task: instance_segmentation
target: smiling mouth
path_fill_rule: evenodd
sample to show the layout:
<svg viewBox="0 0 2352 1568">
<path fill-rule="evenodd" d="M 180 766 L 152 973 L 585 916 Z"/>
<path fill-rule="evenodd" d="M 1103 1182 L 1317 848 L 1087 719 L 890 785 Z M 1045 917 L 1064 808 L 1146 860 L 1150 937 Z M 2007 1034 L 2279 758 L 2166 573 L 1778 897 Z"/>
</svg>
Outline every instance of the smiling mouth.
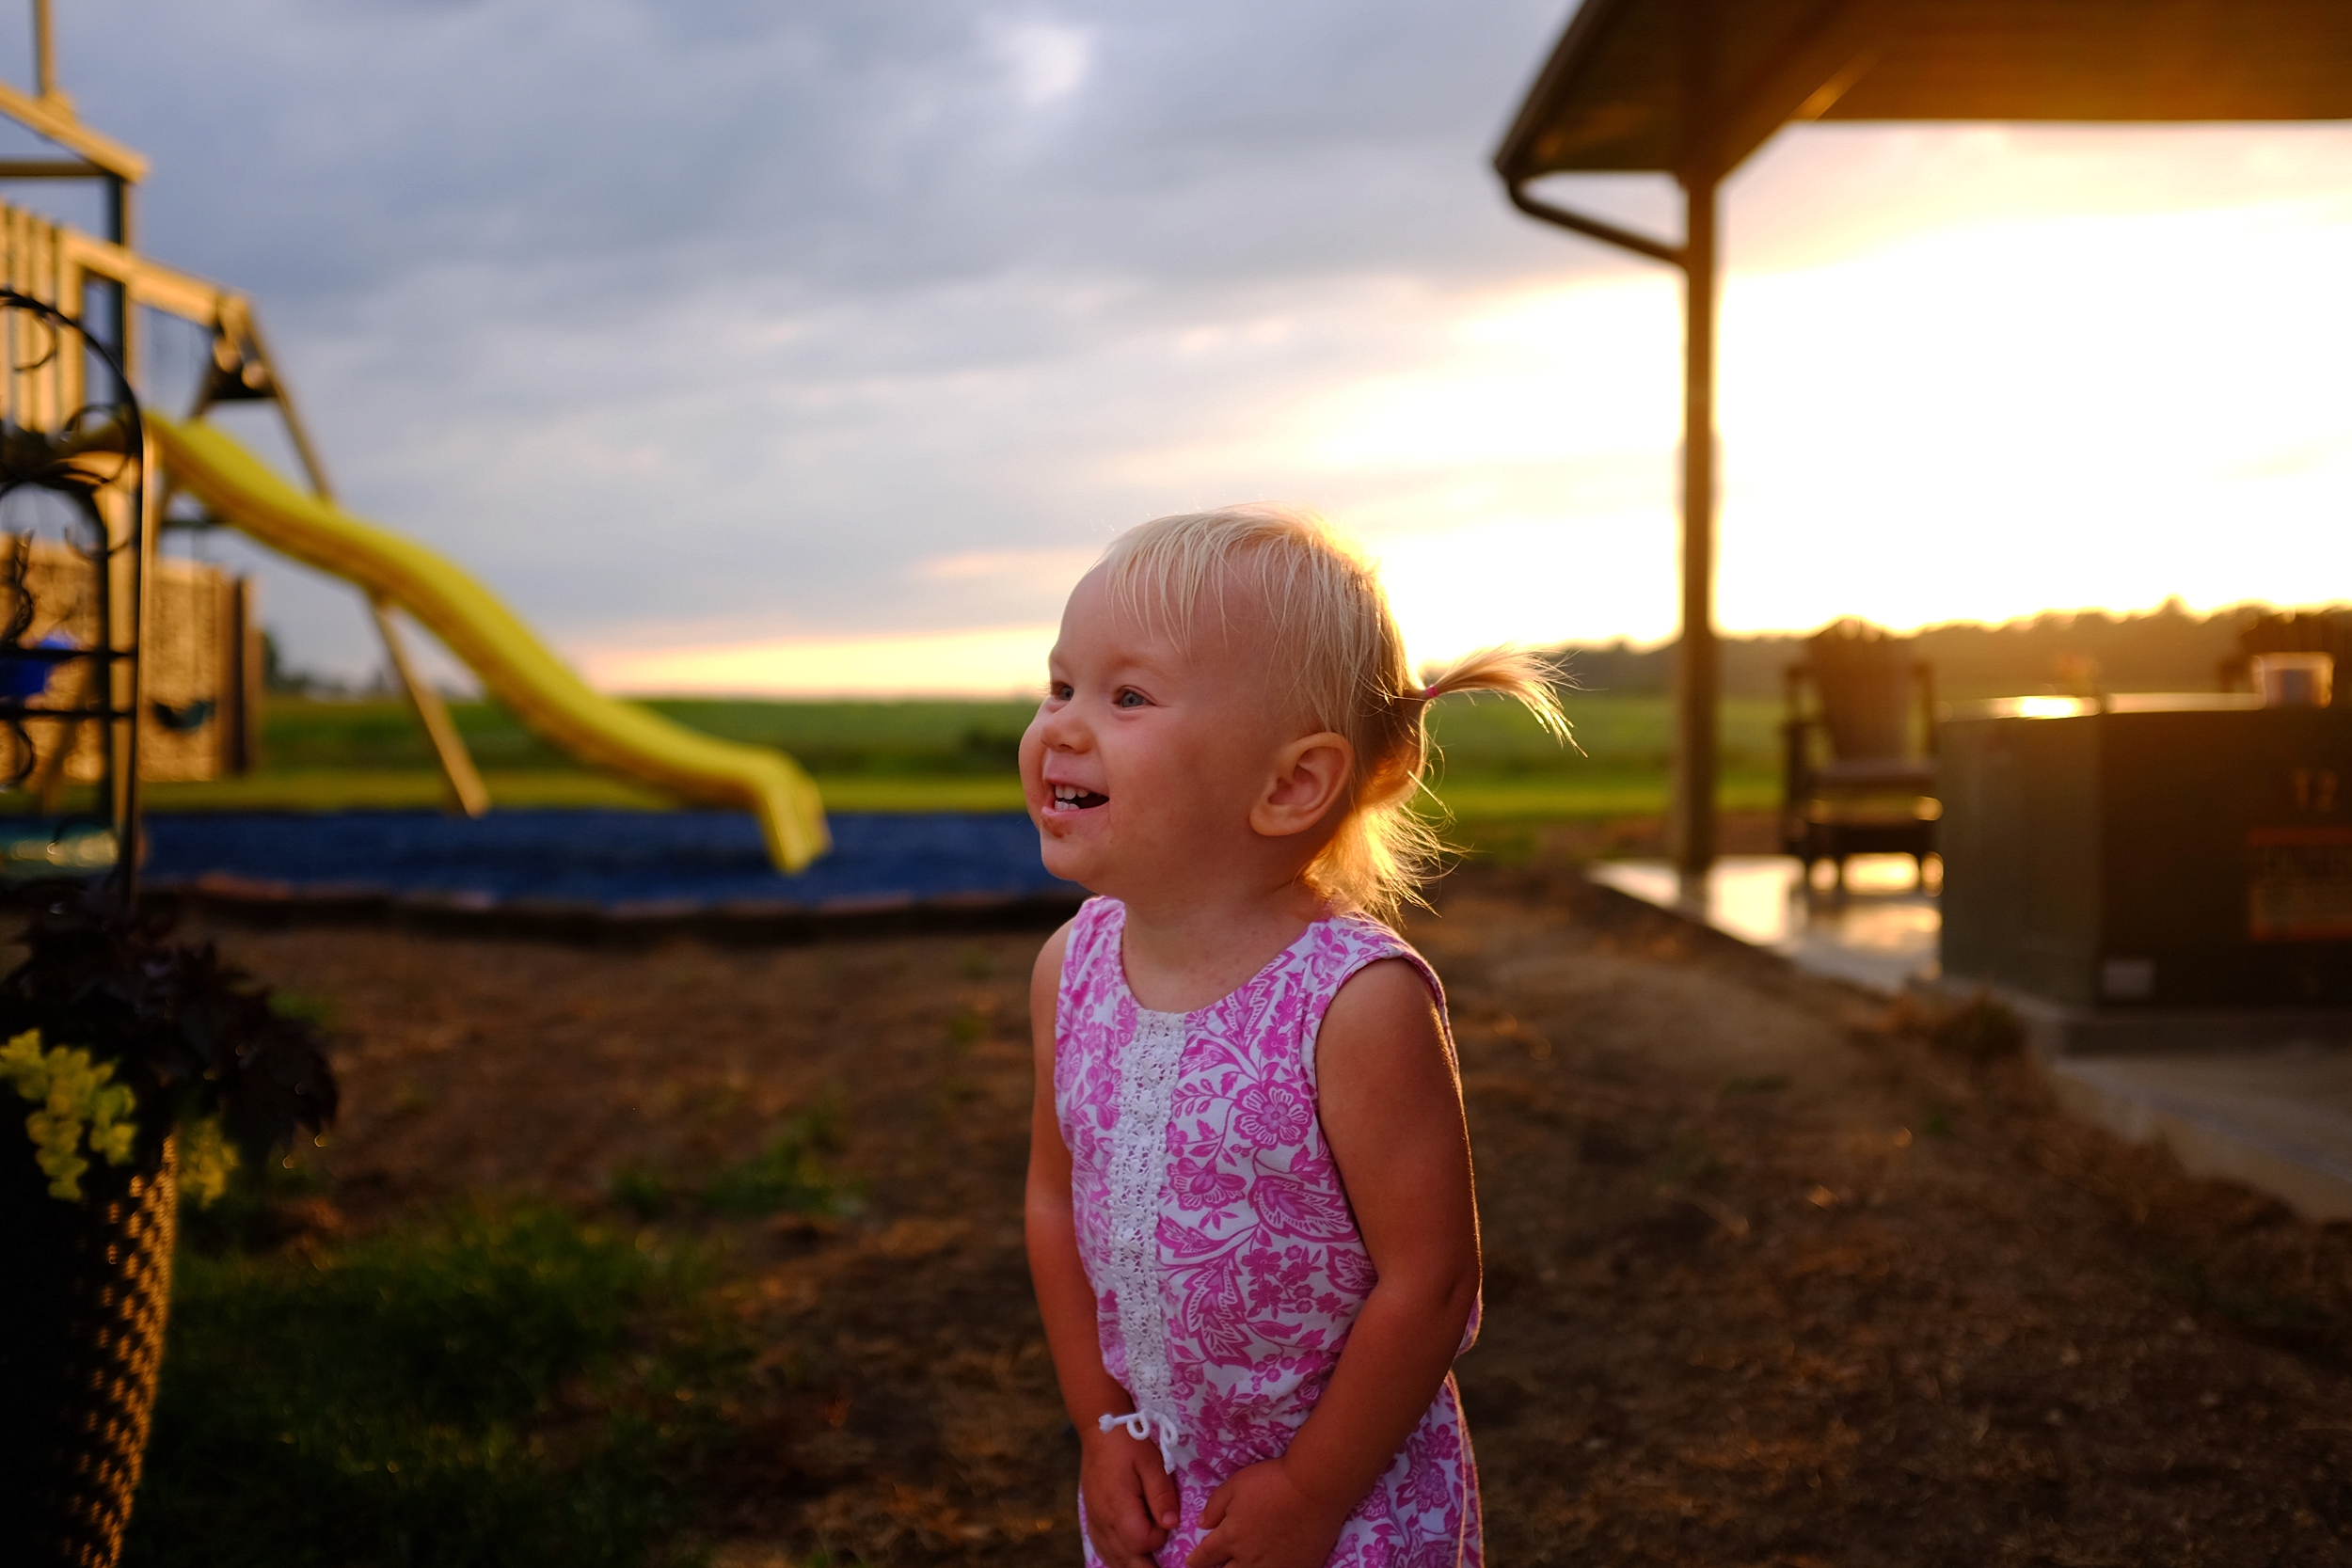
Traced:
<svg viewBox="0 0 2352 1568">
<path fill-rule="evenodd" d="M 1080 811 L 1091 809 L 1106 803 L 1107 796 L 1088 791 L 1073 785 L 1057 784 L 1053 786 L 1053 797 L 1050 809 L 1057 811 Z"/>
</svg>

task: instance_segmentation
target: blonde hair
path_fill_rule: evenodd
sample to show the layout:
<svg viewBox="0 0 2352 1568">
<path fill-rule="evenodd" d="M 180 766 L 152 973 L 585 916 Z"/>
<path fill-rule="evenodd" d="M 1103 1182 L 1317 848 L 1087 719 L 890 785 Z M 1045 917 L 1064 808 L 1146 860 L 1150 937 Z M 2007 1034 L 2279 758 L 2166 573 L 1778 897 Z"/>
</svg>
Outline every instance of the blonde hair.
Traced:
<svg viewBox="0 0 2352 1568">
<path fill-rule="evenodd" d="M 1312 729 L 1335 731 L 1349 741 L 1355 759 L 1340 824 L 1306 870 L 1310 886 L 1335 904 L 1391 920 L 1433 869 L 1443 847 L 1428 821 L 1411 809 L 1431 755 L 1425 720 L 1430 702 L 1454 692 L 1493 691 L 1523 703 L 1545 728 L 1565 740 L 1569 730 L 1553 690 L 1558 670 L 1533 652 L 1505 646 L 1483 649 L 1417 681 L 1407 666 L 1403 641 L 1376 574 L 1363 555 L 1310 511 L 1256 503 L 1157 518 L 1119 535 L 1100 560 L 1115 605 L 1152 631 L 1187 645 L 1205 607 L 1225 629 L 1227 585 L 1239 581 L 1255 595 L 1270 633 L 1263 665 L 1276 679 L 1287 675 L 1289 704 Z"/>
</svg>

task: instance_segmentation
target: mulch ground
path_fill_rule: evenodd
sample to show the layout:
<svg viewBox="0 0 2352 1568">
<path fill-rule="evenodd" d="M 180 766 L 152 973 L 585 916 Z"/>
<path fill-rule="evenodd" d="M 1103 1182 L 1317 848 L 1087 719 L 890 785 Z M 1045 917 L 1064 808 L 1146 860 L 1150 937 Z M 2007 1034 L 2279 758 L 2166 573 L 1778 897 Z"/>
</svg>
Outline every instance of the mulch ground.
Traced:
<svg viewBox="0 0 2352 1568">
<path fill-rule="evenodd" d="M 1497 1563 L 2313 1565 L 2352 1561 L 2352 1227 L 2312 1226 L 2251 1192 L 2201 1180 L 2054 1112 L 2025 1062 L 1964 1058 L 1922 1038 L 1922 1021 L 1587 885 L 1562 863 L 1457 873 L 1411 932 L 1450 985 L 1477 1156 L 1486 1259 L 1486 1332 L 1459 1367 L 1486 1493 L 1488 1556 Z M 918 938 L 755 950 L 691 943 L 622 950 L 351 929 L 228 929 L 215 932 L 234 958 L 333 1009 L 347 1110 L 323 1162 L 334 1184 L 310 1223 L 359 1229 L 468 1192 L 537 1192 L 596 1210 L 620 1167 L 701 1172 L 750 1156 L 783 1117 L 827 1105 L 847 1133 L 838 1165 L 867 1188 L 865 1213 L 842 1226 L 754 1222 L 714 1231 L 729 1301 L 764 1349 L 728 1419 L 743 1436 L 699 1524 L 728 1568 L 795 1563 L 819 1549 L 880 1564 L 1075 1562 L 1074 1458 L 1028 1293 L 1018 1223 L 1029 1085 L 1024 984 L 1039 934 Z"/>
</svg>

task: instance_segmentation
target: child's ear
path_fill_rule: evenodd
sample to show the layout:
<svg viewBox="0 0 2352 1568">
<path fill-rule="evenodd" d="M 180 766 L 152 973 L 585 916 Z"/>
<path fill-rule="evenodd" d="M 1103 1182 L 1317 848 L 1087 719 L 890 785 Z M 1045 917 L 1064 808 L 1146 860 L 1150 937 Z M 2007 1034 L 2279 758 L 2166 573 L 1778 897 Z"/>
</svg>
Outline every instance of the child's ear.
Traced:
<svg viewBox="0 0 2352 1568">
<path fill-rule="evenodd" d="M 1321 823 L 1346 790 L 1352 771 L 1353 754 L 1351 744 L 1338 733 L 1326 730 L 1292 742 L 1279 752 L 1264 793 L 1250 813 L 1250 827 L 1263 836 L 1287 836 L 1308 831 Z"/>
</svg>

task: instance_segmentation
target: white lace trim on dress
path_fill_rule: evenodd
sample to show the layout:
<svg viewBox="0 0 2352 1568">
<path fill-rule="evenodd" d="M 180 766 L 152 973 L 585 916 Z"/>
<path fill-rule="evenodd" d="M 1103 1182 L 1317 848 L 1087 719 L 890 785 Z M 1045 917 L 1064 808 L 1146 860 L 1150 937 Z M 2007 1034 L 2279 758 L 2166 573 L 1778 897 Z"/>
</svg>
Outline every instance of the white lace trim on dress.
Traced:
<svg viewBox="0 0 2352 1568">
<path fill-rule="evenodd" d="M 1185 1033 L 1185 1016 L 1136 1008 L 1136 1029 L 1121 1060 L 1116 1124 L 1111 1128 L 1105 1199 L 1110 1242 L 1105 1272 L 1114 1293 L 1131 1394 L 1137 1408 L 1131 1417 L 1103 1418 L 1103 1431 L 1120 1422 L 1136 1438 L 1155 1437 L 1166 1465 L 1173 1475 L 1181 1434 L 1168 1351 L 1168 1328 L 1157 1264 L 1157 1220 L 1168 1164 L 1168 1135 Z"/>
</svg>

